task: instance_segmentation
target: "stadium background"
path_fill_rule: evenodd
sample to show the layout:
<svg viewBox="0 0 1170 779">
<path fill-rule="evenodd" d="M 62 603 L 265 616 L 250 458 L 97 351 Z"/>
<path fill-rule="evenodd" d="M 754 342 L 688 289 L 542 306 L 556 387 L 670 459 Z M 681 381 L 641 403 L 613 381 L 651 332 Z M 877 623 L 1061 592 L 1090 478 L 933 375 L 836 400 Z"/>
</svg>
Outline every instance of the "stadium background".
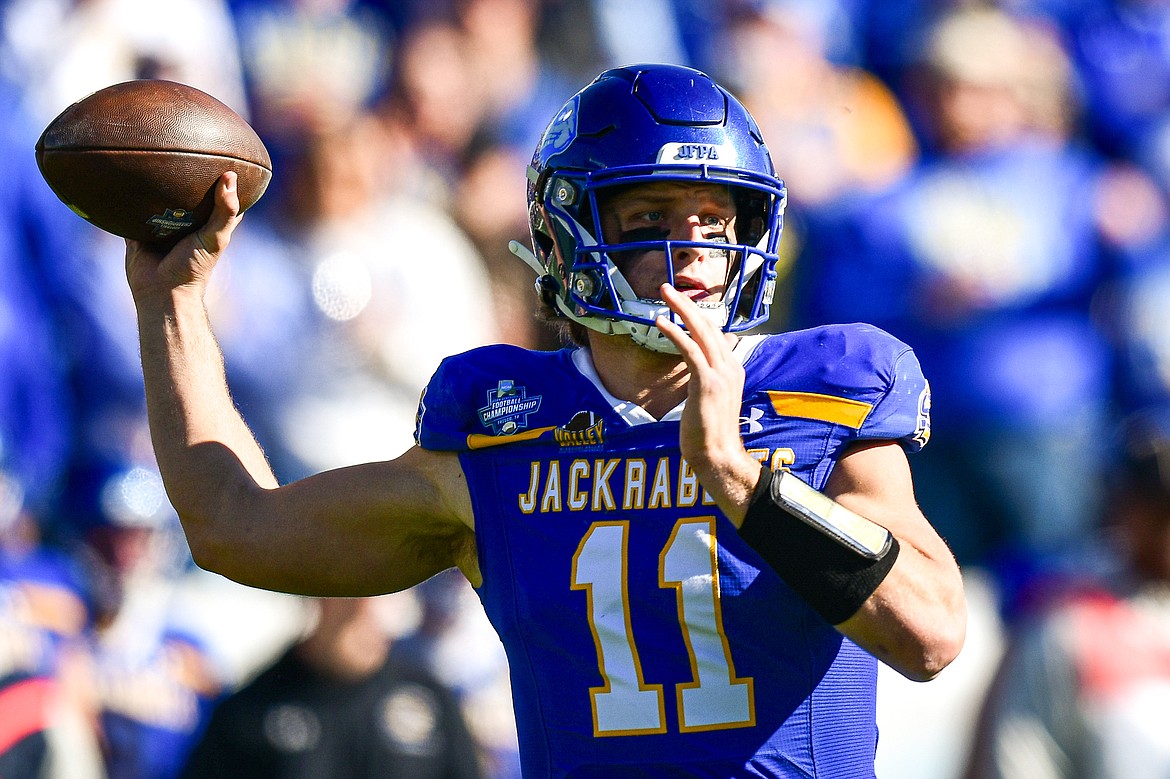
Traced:
<svg viewBox="0 0 1170 779">
<path fill-rule="evenodd" d="M 74 755 L 58 777 L 171 776 L 215 701 L 250 677 L 313 621 L 312 602 L 238 587 L 192 568 L 153 463 L 146 431 L 133 310 L 122 276 L 121 243 L 81 222 L 51 195 L 36 171 L 32 150 L 39 131 L 65 106 L 100 87 L 135 77 L 170 78 L 207 90 L 249 118 L 274 154 L 275 180 L 239 231 L 209 303 L 237 401 L 286 481 L 322 467 L 392 456 L 409 445 L 417 394 L 442 356 L 491 340 L 552 347 L 554 335 L 532 318 L 531 273 L 505 251 L 508 239 L 526 240 L 523 168 L 545 123 L 568 97 L 606 66 L 661 60 L 700 67 L 736 91 L 758 118 L 791 195 L 784 249 L 789 268 L 770 327 L 781 329 L 846 318 L 873 321 L 914 345 L 935 388 L 935 456 L 912 460 L 925 507 L 965 565 L 972 616 L 967 648 L 939 680 L 918 686 L 882 672 L 880 777 L 947 779 L 961 775 L 978 711 L 1006 639 L 1048 583 L 1079 570 L 1100 539 L 1100 495 L 1116 423 L 1136 412 L 1158 417 L 1170 385 L 1170 269 L 1166 201 L 1170 172 L 1170 5 L 1156 0 L 1005 0 L 999 4 L 940 0 L 171 0 L 4 0 L 0 5 L 0 153 L 6 174 L 0 209 L 0 678 L 48 680 L 103 725 L 99 741 L 75 709 L 52 720 L 52 738 Z M 494 777 L 514 775 L 514 744 L 503 658 L 464 582 L 443 575 L 415 591 L 383 599 L 387 631 L 459 694 Z"/>
</svg>

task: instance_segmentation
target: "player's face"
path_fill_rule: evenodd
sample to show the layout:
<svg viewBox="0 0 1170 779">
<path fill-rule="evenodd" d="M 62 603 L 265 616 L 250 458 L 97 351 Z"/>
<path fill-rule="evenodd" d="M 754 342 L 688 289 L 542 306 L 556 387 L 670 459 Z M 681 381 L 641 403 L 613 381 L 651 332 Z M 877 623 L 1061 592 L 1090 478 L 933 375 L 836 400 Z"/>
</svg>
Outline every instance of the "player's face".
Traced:
<svg viewBox="0 0 1170 779">
<path fill-rule="evenodd" d="M 635 186 L 619 192 L 604 200 L 600 207 L 604 240 L 608 243 L 660 240 L 735 242 L 735 206 L 728 188 L 716 184 L 672 182 L 663 182 Z M 678 247 L 673 249 L 674 285 L 695 301 L 717 302 L 723 297 L 728 280 L 730 255 L 728 251 L 706 247 Z M 646 298 L 659 298 L 658 287 L 669 280 L 667 264 L 661 251 L 622 252 L 614 260 L 636 294 Z"/>
</svg>

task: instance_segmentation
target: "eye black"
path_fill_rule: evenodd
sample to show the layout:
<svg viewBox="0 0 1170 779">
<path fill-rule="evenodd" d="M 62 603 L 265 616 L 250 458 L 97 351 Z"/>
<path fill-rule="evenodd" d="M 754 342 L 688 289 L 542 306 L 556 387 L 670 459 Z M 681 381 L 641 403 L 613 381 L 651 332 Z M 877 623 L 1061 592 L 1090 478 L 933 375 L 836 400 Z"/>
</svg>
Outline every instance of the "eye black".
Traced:
<svg viewBox="0 0 1170 779">
<path fill-rule="evenodd" d="M 652 227 L 641 227 L 623 231 L 620 235 L 619 240 L 623 243 L 627 243 L 658 240 L 665 240 L 669 235 L 669 230 L 664 228 L 650 226 Z"/>
</svg>

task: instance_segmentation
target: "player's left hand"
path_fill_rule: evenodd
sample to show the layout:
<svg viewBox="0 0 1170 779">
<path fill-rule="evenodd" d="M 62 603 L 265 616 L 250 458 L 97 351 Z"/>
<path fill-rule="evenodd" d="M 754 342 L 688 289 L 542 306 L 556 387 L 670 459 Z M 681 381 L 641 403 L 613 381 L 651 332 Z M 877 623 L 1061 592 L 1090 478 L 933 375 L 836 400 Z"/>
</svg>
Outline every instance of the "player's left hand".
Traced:
<svg viewBox="0 0 1170 779">
<path fill-rule="evenodd" d="M 733 352 L 738 336 L 723 332 L 693 301 L 669 284 L 660 286 L 661 297 L 686 326 L 685 330 L 665 317 L 659 317 L 656 323 L 662 333 L 676 345 L 690 372 L 687 401 L 680 423 L 680 447 L 683 455 L 699 477 L 700 482 L 734 523 L 739 524 L 760 474 L 760 464 L 746 452 L 739 432 L 745 374 L 742 363 Z"/>
</svg>

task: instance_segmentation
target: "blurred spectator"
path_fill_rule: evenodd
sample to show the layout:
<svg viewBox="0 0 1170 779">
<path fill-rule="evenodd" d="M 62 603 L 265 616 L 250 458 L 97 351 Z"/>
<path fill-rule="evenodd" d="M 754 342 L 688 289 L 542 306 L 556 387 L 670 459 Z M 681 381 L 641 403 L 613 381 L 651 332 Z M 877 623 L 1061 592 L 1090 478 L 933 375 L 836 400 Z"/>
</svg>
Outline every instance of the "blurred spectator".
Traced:
<svg viewBox="0 0 1170 779">
<path fill-rule="evenodd" d="M 94 726 L 94 700 L 84 637 L 91 617 L 85 575 L 74 559 L 43 543 L 37 521 L 24 501 L 24 488 L 12 471 L 0 468 L 0 775 L 7 777 L 38 777 L 42 779 L 102 779 L 105 775 Z"/>
<path fill-rule="evenodd" d="M 815 6 L 796 0 L 775 0 L 758 9 L 739 11 L 728 28 L 723 63 L 724 75 L 754 115 L 772 150 L 776 169 L 783 172 L 793 208 L 809 208 L 837 198 L 849 191 L 879 191 L 902 179 L 916 159 L 917 146 L 907 120 L 892 93 L 865 69 L 835 65 L 828 57 L 832 30 Z M 783 64 L 777 67 L 777 53 Z"/>
<path fill-rule="evenodd" d="M 459 175 L 464 156 L 487 113 L 486 97 L 471 66 L 467 37 L 453 19 L 438 17 L 425 20 L 405 31 L 398 47 L 392 84 L 388 96 L 378 107 L 385 117 L 389 133 L 398 141 L 394 161 L 401 189 L 445 208 L 472 208 L 471 204 L 452 204 L 452 189 Z"/>
<path fill-rule="evenodd" d="M 772 151 L 774 162 L 787 184 L 790 202 L 781 250 L 787 266 L 800 255 L 811 216 L 847 195 L 876 195 L 900 181 L 917 159 L 918 149 L 908 121 L 892 92 L 864 68 L 838 64 L 829 58 L 841 23 L 838 4 L 809 3 L 802 0 L 771 0 L 760 2 L 731 3 L 718 66 L 723 78 L 752 111 Z M 782 276 L 771 316 L 777 329 L 784 329 L 790 316 L 791 279 Z"/>
<path fill-rule="evenodd" d="M 510 240 L 525 242 L 529 240 L 525 193 L 522 184 L 517 184 L 514 172 L 525 167 L 532 150 L 523 156 L 516 147 L 501 145 L 485 145 L 474 150 L 467 159 L 455 191 L 454 202 L 466 206 L 456 209 L 456 219 L 480 252 L 490 281 L 490 292 L 501 340 L 530 348 L 558 348 L 561 343 L 553 328 L 536 316 L 538 297 L 534 294 L 531 270 L 507 249 Z"/>
<path fill-rule="evenodd" d="M 538 143 L 548 118 L 562 106 L 566 98 L 582 86 L 565 78 L 543 56 L 539 48 L 540 8 L 539 0 L 458 0 L 457 18 L 466 43 L 466 54 L 469 71 L 484 102 L 484 113 L 479 125 L 481 134 L 486 135 L 491 143 L 513 148 L 528 158 Z"/>
<path fill-rule="evenodd" d="M 396 649 L 401 658 L 428 671 L 454 692 L 477 744 L 487 776 L 497 779 L 520 779 L 518 742 L 507 659 L 498 636 L 484 616 L 482 604 L 465 579 L 452 570 L 431 578 L 415 589 L 421 608 L 421 618 L 417 627 L 398 642 Z"/>
<path fill-rule="evenodd" d="M 246 241 L 233 248 L 225 280 L 209 299 L 209 309 L 222 339 L 231 384 L 240 388 L 244 413 L 271 431 L 274 457 L 283 461 L 282 478 L 297 478 L 309 471 L 395 456 L 411 444 L 419 394 L 443 355 L 482 344 L 495 336 L 489 282 L 473 245 L 442 209 L 400 191 L 396 163 L 401 158 L 381 123 L 364 114 L 345 126 L 305 135 L 294 164 L 286 169 L 287 184 L 274 203 L 273 222 L 247 215 L 261 232 L 273 228 L 282 242 L 254 253 Z M 261 331 L 287 343 L 258 355 L 254 350 L 253 305 L 264 306 L 275 318 L 254 323 Z M 444 308 L 436 309 L 435 283 L 443 283 Z M 267 401 L 252 403 L 258 393 L 267 393 Z"/>
<path fill-rule="evenodd" d="M 930 27 L 936 19 L 958 8 L 976 6 L 995 6 L 995 2 L 963 0 L 902 0 L 896 4 L 879 0 L 844 0 L 840 3 L 848 22 L 850 48 L 857 60 L 890 86 L 904 100 L 907 72 L 912 69 L 920 54 L 921 47 Z"/>
<path fill-rule="evenodd" d="M 525 169 L 547 121 L 581 85 L 567 80 L 541 51 L 539 37 L 541 30 L 540 4 L 534 0 L 461 0 L 457 4 L 457 19 L 464 39 L 469 76 L 474 79 L 485 103 L 474 137 L 468 139 L 461 157 L 449 210 L 476 245 L 489 271 L 495 312 L 500 319 L 500 331 L 508 342 L 526 346 L 558 345 L 553 335 L 533 315 L 536 303 L 530 270 L 506 249 L 510 240 L 528 241 L 528 215 L 523 179 L 518 181 L 513 172 Z"/>
<path fill-rule="evenodd" d="M 915 346 L 932 382 L 934 431 L 930 451 L 913 463 L 922 508 L 952 546 L 961 563 L 992 566 L 1011 597 L 1037 573 L 1057 565 L 1088 537 L 1099 503 L 1099 479 L 1092 457 L 1113 403 L 1113 353 L 1090 308 L 1103 283 L 1117 273 L 1116 260 L 1124 253 L 1132 262 L 1154 248 L 1166 225 L 1157 203 L 1145 209 L 1140 196 L 1126 205 L 1153 218 L 1131 222 L 1110 218 L 1108 186 L 1117 182 L 1102 159 L 1071 141 L 1071 74 L 1067 58 L 1051 34 L 994 10 L 973 8 L 943 17 L 927 38 L 919 84 L 929 120 L 930 154 L 903 184 L 884 196 L 848 198 L 811 231 L 817 242 L 800 271 L 806 291 L 796 296 L 812 322 L 855 318 L 882 326 Z M 1130 190 L 1148 200 L 1156 191 L 1138 186 Z"/>
<path fill-rule="evenodd" d="M 396 43 L 395 23 L 386 4 L 346 0 L 227 0 L 239 42 L 243 73 L 254 127 L 267 144 L 274 163 L 273 193 L 284 185 L 286 158 L 303 142 L 303 133 L 329 133 L 346 124 L 381 97 L 388 85 Z M 259 203 L 262 210 L 276 197 Z"/>
<path fill-rule="evenodd" d="M 185 561 L 176 522 L 166 502 L 159 475 L 144 468 L 136 467 L 111 475 L 98 497 L 97 520 L 84 531 L 84 547 L 77 552 L 87 568 L 95 598 L 95 624 L 90 641 L 102 743 L 109 779 L 167 779 L 174 777 L 226 681 L 211 647 L 202 636 L 185 628 L 187 616 L 175 607 Z"/>
<path fill-rule="evenodd" d="M 125 595 L 116 618 L 97 633 L 94 653 L 96 679 L 101 709 L 101 731 L 110 779 L 147 777 L 165 779 L 174 776 L 205 719 L 212 702 L 224 688 L 200 639 L 174 631 L 166 622 L 165 593 L 148 588 L 144 583 L 136 583 Z M 109 542 L 118 555 L 141 554 L 144 550 L 134 548 L 149 543 L 130 530 Z"/>
<path fill-rule="evenodd" d="M 393 632 L 386 623 L 398 621 L 404 598 L 401 594 L 367 599 L 318 599 L 318 617 L 314 629 L 252 682 L 219 705 L 184 774 L 187 779 L 246 776 L 250 779 L 361 779 L 372 776 L 418 779 L 481 776 L 475 744 L 450 691 L 423 670 L 401 663 L 393 649 Z"/>
<path fill-rule="evenodd" d="M 172 0 L 163 4 L 148 0 L 8 0 L 3 9 L 3 52 L 0 62 L 14 80 L 24 85 L 33 115 L 44 124 L 73 102 L 105 86 L 137 78 L 164 78 L 200 88 L 242 113 L 246 113 L 238 46 L 225 0 Z"/>
<path fill-rule="evenodd" d="M 1146 420 L 1134 424 L 1125 437 L 1121 464 L 1113 484 L 1102 531 L 1095 541 L 1102 558 L 1082 569 L 1082 576 L 1018 627 L 988 699 L 970 775 L 971 779 L 1151 779 L 1170 775 L 1170 742 L 1166 740 L 1170 708 L 1170 434 L 1164 426 Z"/>
</svg>

